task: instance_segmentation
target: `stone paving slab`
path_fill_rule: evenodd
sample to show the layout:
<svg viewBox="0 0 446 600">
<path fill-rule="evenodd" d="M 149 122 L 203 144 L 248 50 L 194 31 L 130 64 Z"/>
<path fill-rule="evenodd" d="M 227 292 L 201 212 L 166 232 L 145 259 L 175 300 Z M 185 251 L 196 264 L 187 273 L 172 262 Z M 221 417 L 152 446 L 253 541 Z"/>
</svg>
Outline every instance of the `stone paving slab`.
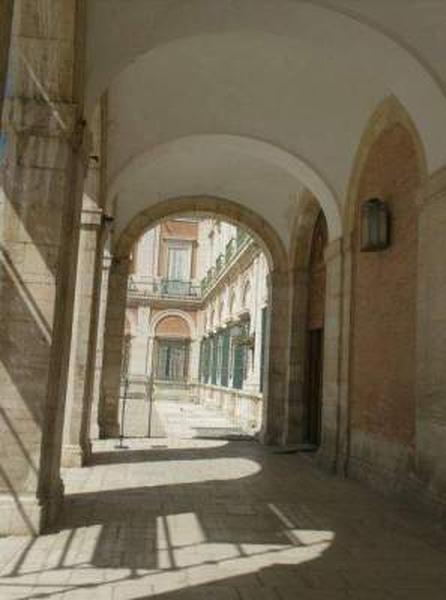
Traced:
<svg viewBox="0 0 446 600">
<path fill-rule="evenodd" d="M 433 520 L 387 500 L 352 481 L 343 481 L 316 469 L 307 455 L 279 454 L 254 442 L 193 439 L 174 435 L 167 427 L 170 438 L 128 440 L 128 450 L 115 450 L 116 440 L 95 441 L 93 463 L 87 468 L 65 470 L 66 499 L 57 530 L 39 538 L 0 538 L 0 599 L 126 600 L 255 600 L 446 600 L 446 535 Z M 193 410 L 189 414 L 189 427 L 193 426 Z M 198 413 L 202 421 L 207 412 Z"/>
</svg>

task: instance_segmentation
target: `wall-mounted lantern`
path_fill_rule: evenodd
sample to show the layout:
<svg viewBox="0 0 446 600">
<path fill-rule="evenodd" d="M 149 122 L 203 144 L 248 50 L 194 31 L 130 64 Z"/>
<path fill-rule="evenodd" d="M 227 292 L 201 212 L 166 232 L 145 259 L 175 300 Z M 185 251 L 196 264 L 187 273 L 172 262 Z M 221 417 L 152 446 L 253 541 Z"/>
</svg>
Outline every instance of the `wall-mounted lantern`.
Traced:
<svg viewBox="0 0 446 600">
<path fill-rule="evenodd" d="M 390 214 L 388 206 L 386 202 L 376 198 L 372 198 L 361 205 L 361 251 L 366 252 L 374 252 L 383 250 L 389 247 L 390 243 Z"/>
</svg>

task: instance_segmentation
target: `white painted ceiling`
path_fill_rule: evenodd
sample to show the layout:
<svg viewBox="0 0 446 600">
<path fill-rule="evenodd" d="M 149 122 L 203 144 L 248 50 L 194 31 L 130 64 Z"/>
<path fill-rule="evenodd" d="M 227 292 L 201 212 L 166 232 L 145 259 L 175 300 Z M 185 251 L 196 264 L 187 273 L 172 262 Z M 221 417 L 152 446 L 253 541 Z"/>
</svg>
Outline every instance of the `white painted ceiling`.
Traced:
<svg viewBox="0 0 446 600">
<path fill-rule="evenodd" d="M 117 232 L 121 231 L 140 210 L 161 199 L 184 194 L 210 194 L 222 196 L 244 203 L 269 220 L 287 244 L 291 218 L 298 192 L 303 185 L 315 191 L 328 217 L 332 238 L 340 234 L 341 212 L 357 146 L 368 120 L 381 100 L 392 94 L 398 98 L 414 120 L 423 142 L 430 172 L 446 164 L 446 97 L 446 0 L 330 0 L 315 2 L 292 0 L 89 0 L 87 61 L 88 69 L 87 110 L 91 109 L 102 91 L 109 89 L 109 155 L 110 193 L 117 197 Z"/>
</svg>

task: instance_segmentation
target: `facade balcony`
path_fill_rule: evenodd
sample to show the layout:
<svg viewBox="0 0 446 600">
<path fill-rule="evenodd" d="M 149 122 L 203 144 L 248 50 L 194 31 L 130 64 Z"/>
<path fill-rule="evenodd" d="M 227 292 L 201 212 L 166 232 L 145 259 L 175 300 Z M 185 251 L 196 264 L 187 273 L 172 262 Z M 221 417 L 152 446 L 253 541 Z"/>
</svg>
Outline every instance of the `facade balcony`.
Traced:
<svg viewBox="0 0 446 600">
<path fill-rule="evenodd" d="M 200 303 L 202 298 L 202 290 L 201 285 L 189 280 L 185 281 L 162 278 L 139 278 L 131 276 L 128 283 L 128 295 L 129 301 L 134 303 L 159 304 L 168 303 L 192 304 L 194 305 Z"/>
<path fill-rule="evenodd" d="M 200 286 L 203 297 L 212 289 L 214 285 L 220 278 L 220 276 L 230 268 L 242 254 L 246 249 L 255 247 L 255 241 L 242 229 L 238 229 L 236 236 L 232 238 L 227 242 L 224 253 L 219 254 L 213 267 L 209 268 L 204 278 L 202 278 Z"/>
</svg>

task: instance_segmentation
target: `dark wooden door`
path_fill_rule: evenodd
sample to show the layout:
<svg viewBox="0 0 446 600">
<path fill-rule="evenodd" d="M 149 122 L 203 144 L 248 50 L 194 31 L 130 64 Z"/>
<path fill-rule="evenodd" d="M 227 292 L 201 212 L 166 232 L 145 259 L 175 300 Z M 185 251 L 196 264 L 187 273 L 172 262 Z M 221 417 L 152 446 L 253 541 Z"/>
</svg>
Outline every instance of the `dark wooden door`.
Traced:
<svg viewBox="0 0 446 600">
<path fill-rule="evenodd" d="M 321 423 L 322 401 L 323 363 L 323 329 L 316 329 L 308 331 L 308 350 L 307 385 L 307 442 L 319 446 L 321 439 Z"/>
</svg>

